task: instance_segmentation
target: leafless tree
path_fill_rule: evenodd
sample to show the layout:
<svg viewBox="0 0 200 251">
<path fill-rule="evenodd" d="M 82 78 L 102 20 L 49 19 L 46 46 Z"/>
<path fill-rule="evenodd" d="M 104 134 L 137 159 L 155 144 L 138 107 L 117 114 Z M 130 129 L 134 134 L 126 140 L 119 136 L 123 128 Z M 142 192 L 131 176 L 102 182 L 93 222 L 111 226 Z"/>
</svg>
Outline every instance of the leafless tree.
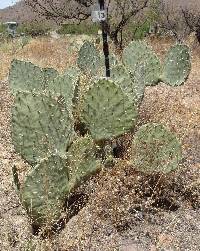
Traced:
<svg viewBox="0 0 200 251">
<path fill-rule="evenodd" d="M 196 37 L 199 43 L 200 43 L 200 12 L 199 12 L 197 8 L 197 10 L 190 8 L 181 8 L 182 15 L 184 19 L 186 24 L 188 27 L 190 31 L 190 33 L 195 32 Z"/>
<path fill-rule="evenodd" d="M 44 16 L 48 19 L 52 20 L 52 19 L 58 23 L 62 22 L 64 20 L 76 20 L 80 21 L 85 20 L 90 16 L 90 8 L 94 2 L 93 0 L 25 0 L 26 5 L 32 8 L 33 11 L 42 16 Z"/>
<path fill-rule="evenodd" d="M 189 35 L 193 32 L 195 32 L 198 38 L 197 34 L 199 34 L 199 42 L 200 40 L 200 13 L 198 13 L 198 8 L 196 9 L 192 5 L 180 3 L 178 4 L 174 1 L 159 0 L 159 4 L 157 6 L 157 10 L 159 14 L 159 24 L 160 28 L 169 32 L 173 35 L 178 42 L 182 42 Z"/>
<path fill-rule="evenodd" d="M 188 26 L 185 23 L 181 15 L 180 16 L 181 13 L 179 7 L 171 1 L 169 2 L 161 0 L 158 6 L 158 10 L 160 18 L 159 19 L 159 25 L 161 29 L 167 32 L 168 32 L 175 37 L 176 40 L 180 42 L 181 41 L 184 39 L 189 32 Z"/>
<path fill-rule="evenodd" d="M 123 30 L 130 21 L 139 17 L 137 16 L 142 13 L 149 5 L 150 4 L 150 0 L 115 0 L 115 3 L 108 5 L 108 32 L 111 38 L 114 42 L 116 45 L 120 43 L 122 46 L 122 38 L 123 40 L 122 34 Z M 120 37 L 119 39 L 119 35 L 121 35 Z"/>
<path fill-rule="evenodd" d="M 98 1 L 92 0 L 33 0 L 25 0 L 26 4 L 31 7 L 34 11 L 47 18 L 56 20 L 58 23 L 63 21 L 67 21 L 71 20 L 80 22 L 89 18 L 91 14 L 91 7 Z M 105 0 L 105 4 L 107 9 L 107 15 L 108 19 L 107 26 L 107 31 L 110 37 L 116 45 L 122 44 L 122 32 L 125 27 L 128 23 L 145 9 L 152 0 Z M 119 39 L 119 34 L 121 34 L 121 36 Z"/>
</svg>

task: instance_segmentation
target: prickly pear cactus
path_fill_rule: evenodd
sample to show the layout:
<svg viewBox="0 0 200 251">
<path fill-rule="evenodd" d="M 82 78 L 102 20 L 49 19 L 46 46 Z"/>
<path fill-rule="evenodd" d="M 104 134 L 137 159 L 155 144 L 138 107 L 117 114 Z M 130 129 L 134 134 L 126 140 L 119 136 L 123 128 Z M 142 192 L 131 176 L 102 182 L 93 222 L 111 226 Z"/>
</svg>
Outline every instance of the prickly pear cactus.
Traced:
<svg viewBox="0 0 200 251">
<path fill-rule="evenodd" d="M 137 106 L 139 104 L 143 97 L 144 93 L 145 85 L 143 81 L 135 81 L 135 79 L 129 71 L 125 69 L 126 68 L 122 65 L 118 65 L 111 69 L 111 78 L 115 83 L 119 85 L 133 103 L 133 104 Z"/>
<path fill-rule="evenodd" d="M 71 67 L 67 69 L 64 73 L 64 75 L 67 75 L 71 77 L 72 78 L 77 79 L 80 75 L 80 70 L 76 67 Z"/>
<path fill-rule="evenodd" d="M 69 150 L 67 154 L 69 160 L 70 168 L 70 185 L 71 187 L 75 187 L 79 185 L 81 181 L 83 181 L 89 177 L 91 175 L 97 172 L 101 167 L 100 161 L 97 160 L 95 155 L 96 151 L 96 148 L 94 142 L 91 137 L 87 136 L 79 138 L 75 141 L 74 141 Z"/>
<path fill-rule="evenodd" d="M 132 86 L 132 82 L 133 82 L 131 78 L 130 74 L 125 68 L 123 65 L 118 65 L 112 69 L 111 73 L 111 77 L 112 81 L 120 86 L 124 92 L 128 95 L 131 100 L 132 98 L 133 91 Z"/>
<path fill-rule="evenodd" d="M 53 93 L 57 96 L 61 96 L 64 97 L 66 103 L 68 108 L 72 110 L 72 106 L 73 100 L 75 97 L 75 91 L 77 87 L 78 83 L 79 75 L 79 71 L 74 68 L 70 68 L 70 69 L 63 74 L 64 75 L 59 75 L 59 76 L 53 79 L 53 81 L 49 82 L 49 83 L 46 89 L 47 90 Z"/>
<path fill-rule="evenodd" d="M 27 175 L 23 184 L 20 189 L 21 200 L 26 209 L 28 214 L 32 219 L 34 224 L 41 226 L 49 226 L 54 223 L 59 219 L 60 215 L 63 210 L 63 206 L 66 195 L 68 195 L 69 191 L 69 171 L 67 161 L 59 156 L 53 155 L 48 158 L 43 159 L 40 163 L 35 166 L 33 170 Z"/>
<path fill-rule="evenodd" d="M 98 67 L 98 71 L 96 75 L 94 77 L 97 79 L 101 78 L 106 76 L 105 58 L 105 55 L 102 53 L 100 53 L 100 65 Z M 112 69 L 118 65 L 119 64 L 119 60 L 113 53 L 109 55 L 109 62 L 110 68 L 110 72 L 112 72 Z"/>
<path fill-rule="evenodd" d="M 131 72 L 134 77 L 136 73 L 138 75 L 140 72 L 142 75 L 143 81 L 146 85 L 154 85 L 158 83 L 160 75 L 161 69 L 160 61 L 159 60 L 155 54 L 147 45 L 144 41 L 133 41 L 124 49 L 122 57 L 125 65 Z"/>
<path fill-rule="evenodd" d="M 11 64 L 11 66 L 9 74 L 9 81 L 12 93 L 15 94 L 19 91 L 28 91 L 33 90 L 40 91 L 44 89 L 43 81 L 43 73 L 41 69 L 30 62 L 26 62 L 18 60 L 13 60 Z"/>
<path fill-rule="evenodd" d="M 135 126 L 136 119 L 137 115 L 136 108 L 132 104 L 128 97 L 122 90 L 119 86 L 111 81 L 105 80 L 98 80 L 89 90 L 85 96 L 83 104 L 82 115 L 82 119 L 88 128 L 94 140 L 100 140 L 112 138 L 120 135 L 128 131 Z"/>
<path fill-rule="evenodd" d="M 22 155 L 29 163 L 34 163 L 38 161 L 38 159 L 45 158 L 49 154 L 57 152 L 61 154 L 65 154 L 67 148 L 73 140 L 74 132 L 73 125 L 73 121 L 64 103 L 59 103 L 51 97 L 40 94 L 36 94 L 25 92 L 19 92 L 16 96 L 15 104 L 12 110 L 12 137 L 13 141 L 16 151 Z"/>
<path fill-rule="evenodd" d="M 179 44 L 172 47 L 171 48 L 168 52 L 164 61 L 163 68 L 163 70 L 162 81 L 172 86 L 178 86 L 185 82 L 191 70 L 190 54 L 188 46 Z"/>
<path fill-rule="evenodd" d="M 80 69 L 87 75 L 89 74 L 91 76 L 95 78 L 104 77 L 105 75 L 105 58 L 104 54 L 99 52 L 95 47 L 95 46 L 92 42 L 86 41 L 82 46 L 79 52 L 78 62 L 77 63 Z M 116 56 L 112 54 L 109 55 L 110 70 L 111 69 L 117 65 L 119 61 Z"/>
<path fill-rule="evenodd" d="M 132 157 L 134 165 L 136 168 L 145 172 L 156 172 L 167 173 L 174 170 L 178 167 L 178 164 L 181 159 L 181 145 L 176 138 L 174 134 L 167 130 L 163 125 L 152 123 L 148 123 L 148 124 L 141 126 L 135 135 L 132 145 Z"/>
<path fill-rule="evenodd" d="M 59 74 L 55 69 L 51 68 L 42 68 L 43 75 L 44 89 L 46 89 L 51 81 L 57 77 L 59 76 Z"/>
<path fill-rule="evenodd" d="M 11 66 L 11 68 L 9 74 L 9 81 L 11 89 L 11 91 L 14 95 L 19 91 L 29 91 L 42 92 L 45 88 L 49 81 L 50 81 L 58 75 L 57 71 L 53 69 L 47 68 L 41 69 L 40 67 L 36 66 L 30 62 L 28 62 L 17 60 L 13 60 Z"/>
<path fill-rule="evenodd" d="M 98 72 L 101 60 L 100 59 L 100 55 L 98 51 L 96 49 L 93 43 L 89 42 L 90 41 L 85 41 L 80 50 L 78 55 L 78 59 L 77 63 L 79 68 L 86 74 L 89 74 L 94 75 Z"/>
</svg>

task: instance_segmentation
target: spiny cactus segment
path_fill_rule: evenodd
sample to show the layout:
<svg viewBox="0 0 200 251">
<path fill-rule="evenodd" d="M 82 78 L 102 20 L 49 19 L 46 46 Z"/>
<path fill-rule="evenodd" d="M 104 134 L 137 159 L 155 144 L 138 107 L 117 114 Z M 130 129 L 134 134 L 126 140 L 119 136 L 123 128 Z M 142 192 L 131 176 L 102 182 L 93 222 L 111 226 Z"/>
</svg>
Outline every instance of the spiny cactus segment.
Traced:
<svg viewBox="0 0 200 251">
<path fill-rule="evenodd" d="M 48 91 L 49 91 L 54 95 L 58 97 L 62 96 L 64 99 L 67 106 L 71 111 L 72 109 L 73 100 L 77 94 L 75 94 L 76 89 L 78 84 L 79 74 L 78 75 L 78 70 L 74 68 L 71 68 L 63 74 L 58 76 L 51 81 L 49 83 L 46 89 Z"/>
<path fill-rule="evenodd" d="M 90 136 L 84 136 L 86 137 L 81 137 L 76 140 L 71 146 L 67 154 L 69 160 L 70 166 L 70 186 L 74 188 L 78 186 L 81 182 L 88 178 L 91 174 L 96 173 L 101 167 L 100 161 L 96 159 L 95 152 L 96 154 L 96 147 L 94 143 L 94 142 Z"/>
<path fill-rule="evenodd" d="M 86 40 L 79 51 L 78 59 L 77 63 L 79 68 L 86 74 L 89 74 L 94 75 L 98 72 L 100 63 L 101 62 L 99 53 L 96 49 L 93 43 L 90 42 Z"/>
<path fill-rule="evenodd" d="M 96 48 L 94 44 L 92 42 L 86 41 L 82 46 L 80 50 L 79 51 L 78 60 L 77 62 L 78 66 L 84 74 L 89 75 L 93 78 L 96 79 L 100 78 L 105 76 L 105 58 L 104 54 L 99 52 Z M 109 57 L 110 65 L 111 70 L 114 67 L 119 63 L 117 58 L 115 55 L 111 54 Z"/>
<path fill-rule="evenodd" d="M 132 157 L 134 165 L 136 168 L 145 172 L 151 172 L 149 173 L 156 172 L 167 173 L 174 170 L 178 167 L 178 164 L 181 159 L 181 145 L 174 134 L 167 130 L 163 125 L 153 123 L 149 123 L 140 127 L 136 133 L 132 145 Z"/>
<path fill-rule="evenodd" d="M 43 73 L 43 77 L 44 89 L 46 89 L 47 88 L 49 83 L 58 76 L 59 76 L 59 74 L 55 69 L 51 68 L 41 68 L 41 69 Z"/>
<path fill-rule="evenodd" d="M 101 167 L 101 163 L 95 158 L 95 145 L 93 141 L 88 135 L 83 138 L 78 138 L 71 146 L 66 156 L 52 155 L 41 160 L 26 177 L 24 183 L 20 186 L 16 168 L 13 168 L 14 183 L 16 184 L 21 200 L 26 209 L 28 214 L 32 219 L 34 224 L 40 226 L 50 226 L 58 220 L 63 209 L 63 205 L 66 197 L 78 186 L 85 180 L 98 171 Z"/>
<path fill-rule="evenodd" d="M 58 77 L 58 73 L 56 70 L 49 68 L 45 68 L 43 69 L 35 65 L 30 62 L 29 62 L 22 61 L 14 59 L 11 64 L 11 68 L 9 74 L 9 81 L 11 89 L 12 94 L 16 95 L 15 94 L 19 91 L 30 91 L 41 92 L 45 89 L 48 84 L 48 82 L 55 78 L 57 75 Z"/>
<path fill-rule="evenodd" d="M 16 151 L 22 155 L 28 162 L 33 163 L 37 162 L 39 158 L 40 159 L 45 157 L 49 154 L 60 152 L 60 154 L 64 154 L 72 141 L 74 134 L 73 125 L 73 121 L 64 103 L 59 103 L 51 97 L 41 94 L 34 94 L 26 92 L 19 92 L 16 96 L 15 104 L 12 110 L 12 135 L 13 141 Z"/>
<path fill-rule="evenodd" d="M 159 80 L 161 67 L 159 59 L 157 57 L 153 51 L 149 48 L 145 42 L 141 41 L 133 41 L 124 49 L 122 58 L 125 65 L 132 73 L 134 77 L 136 75 L 139 73 L 143 74 L 140 77 L 141 78 L 143 78 L 143 82 L 147 85 L 153 85 L 157 84 Z M 139 78 L 139 75 L 136 80 L 136 82 Z"/>
<path fill-rule="evenodd" d="M 94 140 L 100 140 L 112 138 L 121 135 L 129 130 L 134 127 L 137 115 L 136 110 L 127 96 L 118 85 L 111 81 L 105 80 L 98 80 L 89 90 L 85 96 L 84 105 L 83 103 L 82 119 L 88 128 Z"/>
<path fill-rule="evenodd" d="M 111 78 L 113 81 L 114 82 L 119 85 L 133 103 L 133 104 L 137 106 L 140 102 L 142 99 L 144 94 L 145 84 L 143 81 L 136 81 L 132 74 L 122 65 L 117 65 L 116 67 L 112 68 L 111 74 Z"/>
<path fill-rule="evenodd" d="M 162 77 L 161 76 L 162 81 L 172 86 L 178 86 L 184 83 L 188 76 L 191 70 L 191 65 L 190 58 L 189 47 L 185 45 L 178 44 L 170 48 L 165 58 L 163 66 L 163 70 Z"/>
<path fill-rule="evenodd" d="M 29 215 L 32 219 L 34 224 L 41 226 L 50 226 L 58 220 L 63 209 L 64 200 L 66 196 L 69 192 L 69 171 L 67 161 L 63 158 L 57 155 L 53 155 L 48 158 L 43 159 L 26 177 L 25 181 L 20 190 L 21 200 L 27 211 Z"/>
<path fill-rule="evenodd" d="M 12 93 L 15 94 L 19 91 L 30 91 L 32 90 L 41 91 L 44 89 L 43 80 L 43 73 L 41 69 L 30 62 L 26 62 L 18 60 L 13 60 L 11 64 L 11 66 L 9 74 L 9 81 Z"/>
</svg>

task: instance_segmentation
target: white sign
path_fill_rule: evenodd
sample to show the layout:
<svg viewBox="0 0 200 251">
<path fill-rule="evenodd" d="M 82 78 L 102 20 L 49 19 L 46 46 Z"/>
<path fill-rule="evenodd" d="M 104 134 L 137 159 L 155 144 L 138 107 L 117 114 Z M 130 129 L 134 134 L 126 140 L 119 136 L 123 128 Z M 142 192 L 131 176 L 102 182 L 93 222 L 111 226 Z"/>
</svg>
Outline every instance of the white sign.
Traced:
<svg viewBox="0 0 200 251">
<path fill-rule="evenodd" d="M 97 11 L 92 11 L 92 21 L 95 22 L 99 22 L 107 20 L 106 19 L 106 11 L 104 10 L 99 10 Z"/>
</svg>

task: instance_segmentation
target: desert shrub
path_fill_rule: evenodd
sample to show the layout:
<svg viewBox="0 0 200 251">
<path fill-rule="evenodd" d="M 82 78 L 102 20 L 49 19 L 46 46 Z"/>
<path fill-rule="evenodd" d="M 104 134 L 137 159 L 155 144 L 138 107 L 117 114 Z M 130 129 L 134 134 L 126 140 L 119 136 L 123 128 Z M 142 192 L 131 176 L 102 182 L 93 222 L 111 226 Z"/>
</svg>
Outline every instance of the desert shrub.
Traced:
<svg viewBox="0 0 200 251">
<path fill-rule="evenodd" d="M 129 44 L 131 41 L 136 40 L 141 40 L 148 36 L 150 30 L 151 24 L 152 23 L 148 20 L 144 20 L 146 21 L 141 22 L 143 21 L 133 22 L 129 22 L 121 35 L 121 38 L 119 38 L 120 42 L 122 38 L 122 44 L 121 42 L 122 47 L 123 47 Z"/>
<path fill-rule="evenodd" d="M 0 33 L 5 33 L 6 31 L 6 25 L 2 23 L 0 23 Z"/>
<path fill-rule="evenodd" d="M 96 35 L 98 31 L 99 27 L 98 25 L 92 24 L 94 25 L 90 25 L 83 23 L 79 23 L 81 24 L 63 24 L 58 31 L 59 34 L 68 34 L 79 35 L 83 34 L 90 35 Z"/>
<path fill-rule="evenodd" d="M 36 36 L 43 36 L 47 34 L 51 29 L 52 28 L 48 25 L 44 23 L 36 22 L 33 22 L 29 23 L 25 23 L 20 25 L 17 29 L 17 33 L 22 34 L 29 35 L 33 37 Z"/>
<path fill-rule="evenodd" d="M 150 27 L 151 27 L 149 22 L 148 21 L 144 21 L 146 22 L 140 24 L 140 23 L 134 26 L 133 29 L 133 38 L 136 39 L 142 39 L 147 35 L 149 34 Z"/>
</svg>

